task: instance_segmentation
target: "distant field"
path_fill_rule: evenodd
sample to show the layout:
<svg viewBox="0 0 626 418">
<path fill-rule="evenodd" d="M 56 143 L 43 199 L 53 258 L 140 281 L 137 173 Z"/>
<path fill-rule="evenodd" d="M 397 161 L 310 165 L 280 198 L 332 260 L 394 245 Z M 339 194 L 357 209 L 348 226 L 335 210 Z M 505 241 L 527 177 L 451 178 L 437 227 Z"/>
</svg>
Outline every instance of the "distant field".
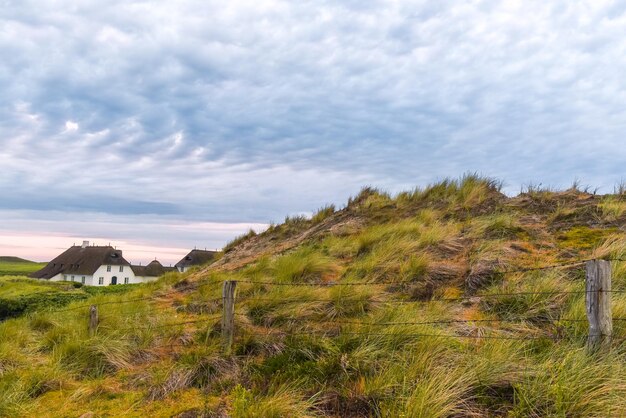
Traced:
<svg viewBox="0 0 626 418">
<path fill-rule="evenodd" d="M 17 257 L 7 256 L 0 256 L 0 276 L 15 276 L 28 275 L 42 268 L 47 263 L 39 263 L 26 260 Z"/>
</svg>

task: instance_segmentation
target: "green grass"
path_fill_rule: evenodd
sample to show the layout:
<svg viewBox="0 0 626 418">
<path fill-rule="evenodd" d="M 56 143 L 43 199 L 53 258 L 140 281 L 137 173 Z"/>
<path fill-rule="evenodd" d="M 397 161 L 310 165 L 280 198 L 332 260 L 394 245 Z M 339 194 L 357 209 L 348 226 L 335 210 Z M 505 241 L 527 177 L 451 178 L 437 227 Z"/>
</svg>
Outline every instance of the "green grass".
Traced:
<svg viewBox="0 0 626 418">
<path fill-rule="evenodd" d="M 336 210 L 335 205 L 331 204 L 325 206 L 321 208 L 312 216 L 311 221 L 314 225 L 321 222 L 336 212 Z"/>
<path fill-rule="evenodd" d="M 605 220 L 611 221 L 615 221 L 621 218 L 626 212 L 626 201 L 622 195 L 606 196 L 598 206 Z"/>
<path fill-rule="evenodd" d="M 600 229 L 594 228 L 590 228 L 586 226 L 577 226 L 563 232 L 557 236 L 558 242 L 562 247 L 580 250 L 590 250 L 600 245 L 611 235 L 619 231 L 614 228 Z"/>
<path fill-rule="evenodd" d="M 17 257 L 12 257 L 2 256 L 0 259 L 0 276 L 25 276 L 38 270 L 44 267 L 47 263 L 39 263 L 21 259 Z"/>
<path fill-rule="evenodd" d="M 0 320 L 10 317 L 18 316 L 24 313 L 51 307 L 63 306 L 73 301 L 86 299 L 90 295 L 74 283 L 60 282 L 51 282 L 34 279 L 30 279 L 22 276 L 5 276 L 0 278 Z"/>
</svg>

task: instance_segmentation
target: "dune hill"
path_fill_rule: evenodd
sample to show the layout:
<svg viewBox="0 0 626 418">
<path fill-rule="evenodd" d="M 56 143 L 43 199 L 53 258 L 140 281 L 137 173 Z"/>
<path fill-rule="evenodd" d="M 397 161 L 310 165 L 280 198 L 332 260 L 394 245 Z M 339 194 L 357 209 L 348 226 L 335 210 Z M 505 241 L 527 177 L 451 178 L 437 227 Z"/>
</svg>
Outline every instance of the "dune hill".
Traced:
<svg viewBox="0 0 626 418">
<path fill-rule="evenodd" d="M 618 416 L 626 409 L 625 324 L 618 319 L 626 317 L 626 293 L 613 293 L 614 339 L 609 348 L 593 355 L 585 349 L 587 329 L 582 261 L 596 257 L 612 260 L 614 290 L 626 290 L 626 253 L 626 195 L 620 191 L 603 197 L 575 187 L 564 191 L 531 189 L 513 198 L 503 195 L 497 181 L 468 176 L 393 196 L 368 187 L 339 210 L 329 205 L 310 218 L 294 217 L 259 234 L 251 232 L 231 242 L 213 264 L 182 274 L 170 273 L 157 282 L 112 294 L 104 293 L 58 308 L 43 309 L 0 324 L 0 415 L 107 416 L 253 417 L 310 416 L 345 417 L 471 417 Z M 221 337 L 222 287 L 225 280 L 237 280 L 233 353 L 225 356 Z M 98 305 L 99 327 L 92 336 L 87 329 L 88 311 L 91 304 Z"/>
</svg>

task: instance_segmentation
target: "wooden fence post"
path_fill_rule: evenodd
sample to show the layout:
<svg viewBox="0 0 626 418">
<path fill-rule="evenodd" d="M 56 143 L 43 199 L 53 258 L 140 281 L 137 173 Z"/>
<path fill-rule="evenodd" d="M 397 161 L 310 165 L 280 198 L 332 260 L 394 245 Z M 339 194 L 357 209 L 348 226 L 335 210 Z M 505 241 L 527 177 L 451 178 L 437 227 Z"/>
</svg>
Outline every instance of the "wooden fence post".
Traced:
<svg viewBox="0 0 626 418">
<path fill-rule="evenodd" d="M 231 355 L 234 331 L 235 296 L 235 292 L 237 281 L 230 280 L 228 281 L 224 281 L 223 286 L 223 312 L 222 325 L 223 351 L 224 355 Z"/>
<path fill-rule="evenodd" d="M 611 301 L 611 265 L 609 261 L 603 260 L 594 260 L 586 262 L 586 306 L 587 316 L 589 323 L 589 334 L 587 344 L 588 351 L 592 352 L 597 350 L 599 347 L 609 345 L 611 340 L 613 326 L 612 322 Z"/>
<path fill-rule="evenodd" d="M 96 334 L 99 320 L 98 317 L 98 309 L 96 305 L 91 305 L 90 309 L 89 326 L 89 336 L 93 336 Z"/>
</svg>

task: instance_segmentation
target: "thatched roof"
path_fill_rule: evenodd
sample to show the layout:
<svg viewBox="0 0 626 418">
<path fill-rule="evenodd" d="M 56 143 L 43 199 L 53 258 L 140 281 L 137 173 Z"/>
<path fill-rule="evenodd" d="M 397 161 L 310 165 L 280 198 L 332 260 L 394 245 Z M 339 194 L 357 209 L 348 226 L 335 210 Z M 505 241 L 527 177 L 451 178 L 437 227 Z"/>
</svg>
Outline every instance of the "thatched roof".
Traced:
<svg viewBox="0 0 626 418">
<path fill-rule="evenodd" d="M 137 266 L 133 265 L 131 268 L 136 276 L 153 277 L 158 277 L 170 271 L 174 271 L 176 269 L 173 267 L 164 267 L 159 261 L 155 260 L 144 266 Z"/>
<path fill-rule="evenodd" d="M 45 279 L 50 279 L 58 274 L 91 275 L 102 265 L 126 265 L 131 266 L 129 262 L 123 258 L 121 250 L 117 250 L 110 246 L 73 246 L 48 263 L 45 267 L 38 271 L 29 275 L 34 278 Z"/>
<path fill-rule="evenodd" d="M 174 266 L 176 267 L 188 267 L 198 265 L 202 265 L 212 261 L 215 256 L 217 252 L 215 251 L 199 250 L 195 249 L 190 252 Z"/>
</svg>

